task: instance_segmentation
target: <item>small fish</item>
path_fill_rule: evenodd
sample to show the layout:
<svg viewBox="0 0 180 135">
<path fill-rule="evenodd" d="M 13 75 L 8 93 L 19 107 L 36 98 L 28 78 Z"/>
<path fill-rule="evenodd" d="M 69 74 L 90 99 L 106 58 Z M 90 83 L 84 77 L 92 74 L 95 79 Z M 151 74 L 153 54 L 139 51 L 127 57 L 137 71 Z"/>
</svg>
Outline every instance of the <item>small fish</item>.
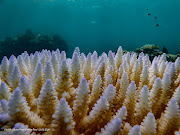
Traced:
<svg viewBox="0 0 180 135">
<path fill-rule="evenodd" d="M 103 6 L 99 5 L 93 5 L 92 8 L 101 8 Z"/>
<path fill-rule="evenodd" d="M 153 25 L 157 27 L 160 25 L 158 24 Z"/>
<path fill-rule="evenodd" d="M 148 10 L 148 8 L 145 9 Z"/>
<path fill-rule="evenodd" d="M 41 35 L 42 34 L 38 34 L 37 37 L 39 38 Z"/>
<path fill-rule="evenodd" d="M 157 17 L 153 17 L 153 19 L 157 19 Z"/>
<path fill-rule="evenodd" d="M 145 15 L 149 16 L 152 14 L 149 13 Z"/>
<path fill-rule="evenodd" d="M 92 24 L 96 23 L 96 21 L 91 21 Z"/>
</svg>

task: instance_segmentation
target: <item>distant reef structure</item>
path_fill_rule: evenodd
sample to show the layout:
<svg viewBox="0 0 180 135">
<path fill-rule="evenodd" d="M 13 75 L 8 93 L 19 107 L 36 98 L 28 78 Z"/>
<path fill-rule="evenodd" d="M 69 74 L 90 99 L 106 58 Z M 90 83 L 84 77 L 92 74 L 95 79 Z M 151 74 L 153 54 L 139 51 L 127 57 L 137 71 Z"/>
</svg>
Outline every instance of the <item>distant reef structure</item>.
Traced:
<svg viewBox="0 0 180 135">
<path fill-rule="evenodd" d="M 161 48 L 159 46 L 152 44 L 147 44 L 141 47 L 142 48 L 137 48 L 135 52 L 139 54 L 142 52 L 145 54 L 148 54 L 149 57 L 151 61 L 152 61 L 155 56 L 162 55 L 164 53 L 166 53 L 167 60 L 173 62 L 177 59 L 178 56 L 179 58 L 180 54 L 180 53 L 175 54 L 177 55 L 173 54 L 168 54 L 168 51 L 166 47 L 164 46 L 161 52 L 159 49 Z"/>
<path fill-rule="evenodd" d="M 10 57 L 12 54 L 16 56 L 20 55 L 22 52 L 26 51 L 29 53 L 33 53 L 36 51 L 41 51 L 42 49 L 55 50 L 58 48 L 67 52 L 69 48 L 66 42 L 62 37 L 57 34 L 48 35 L 37 33 L 32 32 L 29 28 L 26 32 L 20 35 L 18 35 L 14 37 L 8 37 L 1 41 L 0 42 L 0 59 L 2 59 L 4 55 L 5 56 Z"/>
<path fill-rule="evenodd" d="M 49 35 L 47 34 L 43 34 L 32 32 L 29 28 L 25 33 L 18 35 L 14 37 L 7 37 L 3 40 L 0 40 L 0 59 L 4 58 L 3 57 L 3 56 L 7 56 L 8 58 L 13 54 L 14 56 L 18 56 L 19 55 L 25 51 L 30 54 L 31 53 L 35 53 L 35 51 L 40 51 L 43 49 L 47 49 L 51 51 L 54 50 L 59 49 L 66 52 L 67 57 L 71 57 L 72 52 L 74 47 L 68 44 L 60 35 L 56 34 Z M 174 62 L 179 56 L 180 58 L 180 53 L 179 51 L 176 55 L 174 54 L 170 54 L 168 53 L 168 49 L 164 46 L 162 49 L 162 51 L 158 50 L 161 48 L 159 46 L 152 44 L 147 44 L 139 48 L 138 47 L 135 51 L 131 50 L 130 52 L 137 53 L 138 56 L 142 51 L 144 54 L 148 54 L 150 61 L 152 61 L 155 56 L 158 56 L 164 54 L 162 53 L 166 53 L 166 57 L 168 61 Z M 123 49 L 123 53 L 127 53 L 127 51 Z"/>
</svg>

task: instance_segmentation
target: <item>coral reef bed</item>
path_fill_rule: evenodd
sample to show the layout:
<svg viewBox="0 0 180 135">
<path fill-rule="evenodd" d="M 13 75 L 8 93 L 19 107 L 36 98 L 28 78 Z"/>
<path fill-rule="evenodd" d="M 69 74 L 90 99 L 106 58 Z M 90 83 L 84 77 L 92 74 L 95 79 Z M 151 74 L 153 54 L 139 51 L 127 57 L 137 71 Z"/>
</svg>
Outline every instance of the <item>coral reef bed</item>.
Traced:
<svg viewBox="0 0 180 135">
<path fill-rule="evenodd" d="M 25 31 L 27 32 L 11 37 L 6 37 L 5 39 L 1 40 L 0 41 L 0 59 L 2 59 L 4 55 L 5 56 L 10 57 L 12 54 L 16 56 L 20 55 L 23 51 L 27 51 L 29 53 L 33 53 L 36 51 L 41 51 L 42 49 L 55 50 L 56 48 L 60 48 L 65 51 L 68 52 L 70 48 L 69 49 L 69 45 L 66 42 L 60 35 L 56 34 L 42 34 L 33 32 L 29 29 Z"/>
<path fill-rule="evenodd" d="M 177 58 L 178 56 L 179 58 L 179 53 L 175 54 L 177 55 L 173 54 L 169 54 L 167 48 L 164 46 L 161 52 L 159 49 L 160 47 L 156 45 L 152 44 L 147 44 L 141 47 L 142 48 L 137 48 L 135 52 L 139 54 L 139 53 L 143 52 L 144 54 L 148 54 L 150 60 L 152 61 L 155 56 L 162 55 L 164 53 L 166 53 L 166 57 L 168 61 L 174 62 Z"/>
<path fill-rule="evenodd" d="M 151 62 L 148 55 L 141 53 L 137 57 L 137 53 L 124 53 L 120 46 L 116 54 L 111 51 L 107 54 L 103 52 L 99 57 L 96 51 L 87 55 L 80 53 L 79 48 L 76 48 L 73 53 L 72 59 L 66 57 L 66 53 L 58 49 L 55 51 L 44 50 L 29 55 L 26 51 L 16 58 L 13 54 L 9 59 L 5 56 L 2 61 L 0 70 L 1 74 L 0 82 L 0 119 L 1 135 L 33 135 L 37 134 L 50 135 L 135 135 L 171 135 L 180 133 L 180 112 L 179 108 L 180 100 L 180 57 L 177 58 L 175 62 L 167 62 L 165 53 L 155 57 Z"/>
</svg>

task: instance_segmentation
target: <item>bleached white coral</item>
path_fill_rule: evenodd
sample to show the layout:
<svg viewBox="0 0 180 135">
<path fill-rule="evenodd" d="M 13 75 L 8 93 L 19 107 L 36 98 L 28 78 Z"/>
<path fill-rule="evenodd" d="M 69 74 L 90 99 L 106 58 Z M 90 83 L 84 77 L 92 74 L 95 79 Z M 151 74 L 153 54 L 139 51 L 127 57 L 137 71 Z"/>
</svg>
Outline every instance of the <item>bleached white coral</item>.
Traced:
<svg viewBox="0 0 180 135">
<path fill-rule="evenodd" d="M 141 90 L 144 85 L 148 85 L 149 81 L 149 76 L 148 65 L 144 65 L 142 71 L 141 75 L 140 76 L 140 80 L 138 90 L 140 90 Z M 140 91 L 138 91 L 138 92 L 139 92 Z"/>
<path fill-rule="evenodd" d="M 180 135 L 180 129 L 179 131 L 175 131 L 174 134 L 176 135 Z"/>
<path fill-rule="evenodd" d="M 180 86 L 176 88 L 174 93 L 173 96 L 175 98 L 179 105 L 180 105 Z"/>
<path fill-rule="evenodd" d="M 104 88 L 106 88 L 109 84 L 113 84 L 113 81 L 112 76 L 113 75 L 109 74 L 108 75 L 105 79 Z"/>
<path fill-rule="evenodd" d="M 57 94 L 56 90 L 55 90 L 52 82 L 51 79 L 47 79 L 40 92 L 40 94 L 38 98 L 38 102 L 37 106 L 40 114 L 45 121 L 46 124 L 50 124 L 52 120 L 52 116 L 55 110 L 55 108 L 57 104 L 58 100 L 57 102 Z"/>
<path fill-rule="evenodd" d="M 110 103 L 112 103 L 114 98 L 115 98 L 116 92 L 116 88 L 111 84 L 110 83 L 106 89 L 105 89 L 103 94 L 102 95 L 106 97 L 107 101 Z"/>
<path fill-rule="evenodd" d="M 122 118 L 120 119 L 125 120 L 127 115 L 127 111 L 126 106 L 122 106 L 116 113 L 113 117 L 113 119 L 118 118 Z"/>
<path fill-rule="evenodd" d="M 21 90 L 24 97 L 26 97 L 26 100 L 29 106 L 33 106 L 34 97 L 33 93 L 31 89 L 31 86 L 29 85 L 29 81 L 26 76 L 22 76 L 20 79 L 19 85 L 19 89 Z"/>
<path fill-rule="evenodd" d="M 158 103 L 160 107 L 161 105 L 161 109 L 164 110 L 169 100 L 169 97 L 172 96 L 173 90 L 171 88 L 171 78 L 169 73 L 165 73 L 162 80 L 162 93 L 160 97 L 160 98 Z"/>
<path fill-rule="evenodd" d="M 64 59 L 61 63 L 59 72 L 58 73 L 58 77 L 56 81 L 56 90 L 58 93 L 58 99 L 62 98 L 63 94 L 66 93 L 68 94 L 66 95 L 69 95 L 69 96 L 65 96 L 64 97 L 64 98 L 69 99 L 69 97 L 71 94 L 72 93 L 72 89 L 71 88 L 72 84 L 70 78 L 71 80 L 69 68 L 68 67 L 66 59 L 65 61 Z"/>
<path fill-rule="evenodd" d="M 140 130 L 140 126 L 138 125 L 133 126 L 135 127 L 131 127 L 133 128 L 129 131 L 128 135 L 141 135 L 142 134 Z"/>
<path fill-rule="evenodd" d="M 8 102 L 6 100 L 2 99 L 1 101 L 0 99 L 0 121 L 1 123 L 5 123 L 11 120 L 11 118 L 8 114 Z"/>
<path fill-rule="evenodd" d="M 92 90 L 88 101 L 88 107 L 90 111 L 94 105 L 99 98 L 102 92 L 102 80 L 100 75 L 98 75 L 93 84 Z"/>
<path fill-rule="evenodd" d="M 73 129 L 75 124 L 73 120 L 73 116 L 72 111 L 65 98 L 61 98 L 56 108 L 56 110 L 53 116 L 53 119 L 51 127 L 52 128 L 52 132 L 54 135 L 59 133 L 63 133 L 64 135 L 69 134 L 69 135 L 72 134 L 72 129 Z"/>
<path fill-rule="evenodd" d="M 129 65 L 125 59 L 122 64 L 123 68 L 126 73 L 128 73 L 129 76 L 130 74 L 130 70 L 129 72 L 130 68 L 129 70 Z"/>
<path fill-rule="evenodd" d="M 90 79 L 91 75 L 90 77 L 92 65 L 91 62 L 92 64 L 91 60 L 92 62 L 91 58 L 91 54 L 90 52 L 87 56 L 87 58 L 84 65 L 83 70 L 84 77 L 88 80 L 90 80 Z"/>
<path fill-rule="evenodd" d="M 58 73 L 59 69 L 59 64 L 58 57 L 56 52 L 52 52 L 52 56 L 50 61 L 51 61 L 52 66 L 54 70 L 54 73 Z M 59 74 L 55 74 L 56 79 L 58 75 Z"/>
<path fill-rule="evenodd" d="M 13 54 L 10 58 L 4 57 L 1 63 L 0 70 L 0 127 L 8 129 L 22 128 L 26 129 L 39 128 L 51 129 L 48 131 L 43 131 L 44 135 L 62 134 L 69 135 L 76 135 L 80 134 L 85 135 L 94 135 L 95 133 L 104 134 L 120 134 L 124 135 L 131 134 L 160 134 L 171 134 L 178 133 L 179 127 L 179 97 L 180 75 L 179 64 L 180 60 L 178 57 L 175 62 L 168 62 L 166 59 L 166 54 L 160 55 L 154 58 L 151 63 L 148 54 L 140 53 L 138 57 L 137 53 L 124 52 L 120 46 L 116 54 L 109 50 L 108 56 L 105 52 L 98 56 L 96 51 L 85 56 L 78 48 L 75 49 L 72 58 L 66 58 L 66 52 L 58 50 L 52 51 L 44 49 L 40 52 L 36 52 L 33 54 L 28 54 L 26 51 L 16 58 Z M 8 131 L 1 131 L 3 135 L 12 134 Z M 35 135 L 40 132 L 34 130 L 31 134 Z M 25 134 L 25 132 L 19 132 L 19 134 Z M 119 119 L 123 120 L 121 123 Z M 120 123 L 124 124 L 122 127 Z M 18 125 L 14 127 L 15 123 Z"/>
<path fill-rule="evenodd" d="M 159 77 L 159 71 L 157 62 L 155 62 L 151 65 L 149 77 L 151 78 L 155 75 L 157 77 Z"/>
<path fill-rule="evenodd" d="M 135 115 L 134 113 L 135 117 L 135 121 L 137 121 L 134 123 L 139 124 L 140 124 L 143 119 L 151 109 L 150 103 L 149 100 L 149 90 L 147 85 L 144 85 L 144 86 L 141 91 L 139 96 L 138 101 L 136 104 L 135 109 Z"/>
<path fill-rule="evenodd" d="M 11 120 L 11 117 L 7 114 L 9 113 L 1 113 L 0 116 L 0 120 L 1 124 L 6 123 Z"/>
<path fill-rule="evenodd" d="M 74 125 L 76 126 L 74 127 L 78 130 L 82 130 L 80 129 L 79 128 L 80 124 L 81 126 L 81 122 L 87 115 L 88 108 L 88 104 L 89 92 L 90 92 L 88 82 L 87 84 L 86 78 L 82 78 L 81 82 L 80 82 L 79 86 L 76 91 L 76 99 L 74 101 L 73 107 L 73 111 L 74 117 L 73 117 L 75 122 L 79 124 Z"/>
<path fill-rule="evenodd" d="M 18 56 L 17 60 L 19 68 L 23 76 L 24 75 L 28 76 L 29 75 L 27 67 L 24 60 L 22 56 L 20 56 L 22 55 Z"/>
<path fill-rule="evenodd" d="M 121 106 L 124 101 L 126 94 L 127 89 L 129 85 L 129 78 L 127 73 L 125 72 L 123 72 L 122 77 L 120 81 L 120 86 L 119 90 L 117 90 L 119 101 L 118 105 L 119 103 Z"/>
<path fill-rule="evenodd" d="M 90 112 L 88 116 L 84 121 L 84 123 L 88 129 L 87 129 L 86 133 L 90 134 L 94 134 L 96 132 L 97 129 L 98 130 L 104 126 L 105 126 L 106 122 L 107 123 L 106 119 L 106 115 L 108 115 L 109 104 L 105 96 L 101 96 L 100 98 L 94 106 Z M 96 124 L 97 122 L 99 126 L 97 128 Z M 95 129 L 96 129 L 96 130 L 92 130 Z"/>
<path fill-rule="evenodd" d="M 109 104 L 105 96 L 101 96 L 100 98 L 92 109 L 93 110 L 89 113 L 88 120 L 92 122 L 93 119 L 95 122 L 96 118 L 101 114 L 99 113 L 103 113 L 104 110 L 108 110 L 109 108 Z"/>
<path fill-rule="evenodd" d="M 125 100 L 124 101 L 123 105 L 126 106 L 128 115 L 127 117 L 127 121 L 130 122 L 132 122 L 132 120 L 135 110 L 136 97 L 135 94 L 136 89 L 136 85 L 134 81 L 132 81 L 129 85 L 127 89 L 126 96 Z"/>
<path fill-rule="evenodd" d="M 112 51 L 109 51 L 108 54 L 108 65 L 112 65 L 115 69 L 115 62 L 114 57 Z"/>
<path fill-rule="evenodd" d="M 122 47 L 120 46 L 117 51 L 116 55 L 115 56 L 115 63 L 117 68 L 119 69 L 119 68 L 122 63 L 122 58 L 123 54 Z"/>
<path fill-rule="evenodd" d="M 177 102 L 173 97 L 169 102 L 163 115 L 161 115 L 161 117 L 159 121 L 158 132 L 162 134 L 173 134 L 174 132 L 175 131 L 179 129 L 180 119 L 180 113 L 179 106 Z"/>
<path fill-rule="evenodd" d="M 177 73 L 180 73 L 180 57 L 178 57 L 175 62 L 175 66 Z"/>
<path fill-rule="evenodd" d="M 8 109 L 9 115 L 12 119 L 12 122 L 11 120 L 10 125 L 17 122 L 21 122 L 29 124 L 32 127 L 43 127 L 44 125 L 44 121 L 42 119 L 32 112 L 30 112 L 30 108 L 27 105 L 26 99 L 22 96 L 21 90 L 18 88 L 16 88 L 12 94 L 9 100 L 8 105 Z"/>
<path fill-rule="evenodd" d="M 28 125 L 24 125 L 23 123 L 16 123 L 13 128 L 10 135 L 30 135 L 32 131 L 32 129 L 28 128 Z"/>
<path fill-rule="evenodd" d="M 98 57 L 98 55 L 96 51 L 94 51 L 91 57 L 92 59 L 92 68 L 91 68 L 93 72 L 94 68 L 94 67 L 97 61 Z"/>
<path fill-rule="evenodd" d="M 130 78 L 131 80 L 132 82 L 132 80 L 135 81 L 135 82 L 137 86 L 140 79 L 140 65 L 139 60 L 136 60 L 135 65 L 133 67 L 132 73 Z"/>
<path fill-rule="evenodd" d="M 15 66 L 14 67 L 11 73 L 10 78 L 11 82 L 10 80 L 10 86 L 13 90 L 14 89 L 17 87 L 20 80 L 21 75 L 21 71 L 20 71 L 18 66 L 17 65 Z"/>
<path fill-rule="evenodd" d="M 164 70 L 165 72 L 166 64 L 164 60 L 160 63 L 159 71 L 159 75 L 162 79 L 163 76 Z"/>
<path fill-rule="evenodd" d="M 82 76 L 82 71 L 80 63 L 80 61 L 78 53 L 75 52 L 73 55 L 72 59 L 71 68 L 71 78 L 73 85 L 73 87 L 77 88 L 79 83 L 80 83 Z"/>
<path fill-rule="evenodd" d="M 4 113 L 8 113 L 8 102 L 6 100 L 2 99 L 3 100 L 0 100 L 2 110 Z"/>
<path fill-rule="evenodd" d="M 51 80 L 54 84 L 56 82 L 55 77 L 55 75 L 53 67 L 50 61 L 47 61 L 44 69 L 44 80 L 51 79 Z"/>
<path fill-rule="evenodd" d="M 155 118 L 153 114 L 154 113 L 148 113 L 148 115 L 146 116 L 141 124 L 141 130 L 142 134 L 153 135 L 154 135 L 158 132 L 156 132 L 157 126 Z"/>
<path fill-rule="evenodd" d="M 123 127 L 122 135 L 127 135 L 132 127 L 131 126 L 130 124 L 126 122 Z"/>
<path fill-rule="evenodd" d="M 150 98 L 149 96 L 150 103 L 152 110 L 152 111 L 155 115 L 160 106 L 157 106 L 158 100 L 159 102 L 159 97 L 161 96 L 162 90 L 162 83 L 161 78 L 158 77 L 158 79 L 157 77 L 150 92 Z"/>
<path fill-rule="evenodd" d="M 122 124 L 121 125 L 122 121 L 120 118 L 114 118 L 116 119 L 112 119 L 110 123 L 108 123 L 105 127 L 101 129 L 101 133 L 97 133 L 94 135 L 114 135 L 119 134 L 117 133 L 121 130 Z"/>
<path fill-rule="evenodd" d="M 6 56 L 4 56 L 1 63 L 1 78 L 5 80 L 7 79 L 8 72 L 9 62 Z"/>
<path fill-rule="evenodd" d="M 9 100 L 9 99 L 11 95 L 10 90 L 5 82 L 2 81 L 0 87 L 0 99 L 2 99 Z"/>
<path fill-rule="evenodd" d="M 33 73 L 37 65 L 40 58 L 40 53 L 36 51 L 33 56 L 33 54 L 30 55 L 30 62 L 32 65 L 30 71 L 31 75 Z"/>
<path fill-rule="evenodd" d="M 41 87 L 42 87 L 44 79 L 43 81 L 43 75 L 42 64 L 40 63 L 38 63 L 33 74 L 31 81 L 32 81 L 31 85 L 35 98 L 37 98 L 39 96 Z"/>
</svg>

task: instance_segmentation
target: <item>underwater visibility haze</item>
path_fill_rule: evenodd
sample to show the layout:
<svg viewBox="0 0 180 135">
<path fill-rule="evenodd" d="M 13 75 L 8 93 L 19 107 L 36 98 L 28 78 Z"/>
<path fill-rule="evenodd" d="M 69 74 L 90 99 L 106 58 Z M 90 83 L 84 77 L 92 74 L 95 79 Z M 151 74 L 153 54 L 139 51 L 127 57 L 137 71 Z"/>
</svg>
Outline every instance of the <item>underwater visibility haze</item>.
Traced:
<svg viewBox="0 0 180 135">
<path fill-rule="evenodd" d="M 117 51 L 118 46 L 122 46 L 126 51 L 134 50 L 146 44 L 154 44 L 160 46 L 160 48 L 166 47 L 170 53 L 176 54 L 180 49 L 180 1 L 178 0 L 138 0 L 140 1 L 134 0 L 0 0 L 0 39 L 4 39 L 6 37 L 12 37 L 22 33 L 28 29 L 29 29 L 36 33 L 43 34 L 59 34 L 73 50 L 77 45 L 83 53 L 92 52 L 95 50 L 99 53 L 106 52 L 109 50 Z"/>
</svg>

